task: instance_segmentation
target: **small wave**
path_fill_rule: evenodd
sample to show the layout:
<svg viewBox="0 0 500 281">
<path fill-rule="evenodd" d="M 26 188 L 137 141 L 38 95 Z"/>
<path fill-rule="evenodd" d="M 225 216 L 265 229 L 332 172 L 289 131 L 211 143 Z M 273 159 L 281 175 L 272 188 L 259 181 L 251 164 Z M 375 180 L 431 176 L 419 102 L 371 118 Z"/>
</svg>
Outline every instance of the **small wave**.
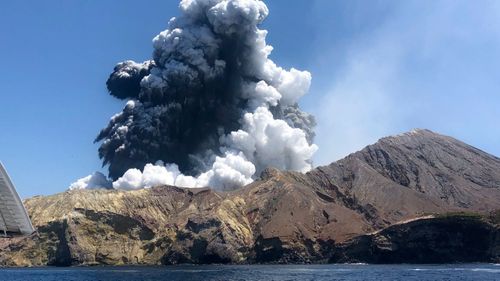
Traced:
<svg viewBox="0 0 500 281">
<path fill-rule="evenodd" d="M 483 272 L 500 273 L 500 269 L 484 268 L 476 268 L 458 267 L 452 267 L 448 268 L 412 268 L 407 270 L 414 271 L 435 271 L 439 272 L 452 271 L 468 271 L 479 272 Z"/>
<path fill-rule="evenodd" d="M 204 272 L 216 272 L 223 271 L 223 269 L 171 269 L 168 271 L 177 272 L 195 273 Z"/>
<path fill-rule="evenodd" d="M 125 270 L 115 269 L 113 270 L 105 270 L 108 271 L 113 272 L 128 273 L 137 273 L 141 271 L 137 270 Z M 100 270 L 93 270 L 96 271 L 102 271 Z"/>
<path fill-rule="evenodd" d="M 360 265 L 358 266 L 369 265 L 366 263 L 346 263 L 346 265 Z"/>
<path fill-rule="evenodd" d="M 292 268 L 294 269 L 289 269 L 286 271 L 291 272 L 350 272 L 354 271 L 353 269 L 341 268 L 310 268 L 312 269 L 304 268 Z"/>
<path fill-rule="evenodd" d="M 472 268 L 469 270 L 476 272 L 481 272 L 496 273 L 500 273 L 500 269 L 483 268 Z"/>
</svg>

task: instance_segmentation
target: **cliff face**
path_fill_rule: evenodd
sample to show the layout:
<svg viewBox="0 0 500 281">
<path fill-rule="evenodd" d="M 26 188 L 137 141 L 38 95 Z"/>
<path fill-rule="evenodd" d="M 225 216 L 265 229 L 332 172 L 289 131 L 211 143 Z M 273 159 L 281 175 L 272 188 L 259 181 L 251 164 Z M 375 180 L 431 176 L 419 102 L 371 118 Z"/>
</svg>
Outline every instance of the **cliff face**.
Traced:
<svg viewBox="0 0 500 281">
<path fill-rule="evenodd" d="M 408 263 L 439 263 L 470 262 L 500 262 L 500 226 L 485 217 L 468 214 L 451 214 L 432 217 L 427 217 L 401 224 L 397 224 L 377 232 L 360 236 L 339 245 L 330 261 L 335 262 L 397 263 L 403 262 Z"/>
<path fill-rule="evenodd" d="M 251 231 L 242 218 L 241 203 L 238 198 L 226 200 L 224 196 L 207 189 L 181 189 L 174 187 L 160 187 L 129 192 L 104 190 L 86 190 L 61 193 L 53 196 L 33 198 L 26 201 L 26 207 L 38 232 L 31 237 L 19 238 L 8 245 L 11 254 L 7 255 L 3 251 L 3 264 L 40 265 L 113 264 L 154 264 L 188 262 L 200 263 L 211 262 L 239 262 L 244 248 L 251 243 Z M 36 259 L 27 255 L 35 255 Z"/>
<path fill-rule="evenodd" d="M 220 193 L 209 189 L 184 189 L 167 186 L 128 192 L 113 190 L 89 190 L 71 191 L 44 197 L 37 197 L 26 200 L 25 205 L 38 232 L 29 237 L 0 239 L 0 264 L 9 265 L 150 264 L 207 263 L 288 262 L 332 262 L 346 260 L 362 260 L 361 255 L 371 262 L 398 260 L 403 262 L 412 260 L 396 251 L 389 251 L 379 255 L 367 250 L 379 247 L 378 241 L 385 241 L 401 250 L 405 244 L 418 245 L 419 250 L 426 247 L 414 242 L 419 232 L 424 237 L 445 233 L 454 234 L 457 229 L 434 219 L 424 220 L 422 228 L 418 223 L 398 224 L 396 223 L 430 214 L 464 211 L 484 213 L 500 208 L 500 159 L 453 139 L 424 130 L 418 130 L 398 136 L 385 138 L 366 148 L 328 166 L 318 168 L 306 174 L 269 169 L 263 172 L 260 180 L 233 192 Z M 472 237 L 476 232 L 462 221 L 450 219 L 455 223 L 464 227 L 460 237 Z M 498 244 L 487 244 L 493 255 L 483 255 L 481 260 L 498 258 Z M 448 246 L 437 238 L 435 245 L 442 247 L 458 247 L 464 243 L 473 247 L 478 246 L 467 240 Z M 491 222 L 482 222 L 489 235 L 493 237 L 499 230 Z M 425 262 L 427 258 L 424 250 L 419 261 Z M 415 233 L 416 237 L 406 237 L 403 233 Z"/>
</svg>

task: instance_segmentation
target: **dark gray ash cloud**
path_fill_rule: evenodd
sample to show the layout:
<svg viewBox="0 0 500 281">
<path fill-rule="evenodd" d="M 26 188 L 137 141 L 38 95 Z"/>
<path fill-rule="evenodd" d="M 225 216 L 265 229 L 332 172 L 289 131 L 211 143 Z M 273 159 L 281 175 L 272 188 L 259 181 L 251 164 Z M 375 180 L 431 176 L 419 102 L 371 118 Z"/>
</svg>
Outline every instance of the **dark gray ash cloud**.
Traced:
<svg viewBox="0 0 500 281">
<path fill-rule="evenodd" d="M 268 58 L 272 48 L 265 43 L 267 31 L 259 29 L 259 25 L 268 15 L 268 9 L 261 0 L 182 0 L 180 4 L 181 15 L 169 21 L 168 28 L 153 39 L 154 52 L 152 60 L 141 63 L 125 61 L 117 65 L 107 81 L 108 90 L 113 97 L 128 101 L 123 110 L 111 118 L 110 122 L 97 136 L 96 141 L 100 142 L 99 155 L 105 165 L 109 165 L 109 176 L 113 179 L 115 188 L 134 189 L 159 184 L 173 184 L 181 186 L 209 186 L 220 189 L 232 189 L 251 182 L 262 170 L 269 166 L 285 169 L 306 172 L 312 167 L 311 158 L 317 147 L 313 144 L 315 120 L 312 116 L 300 110 L 297 103 L 299 98 L 308 92 L 311 80 L 311 73 L 294 69 L 286 70 L 278 66 Z"/>
</svg>

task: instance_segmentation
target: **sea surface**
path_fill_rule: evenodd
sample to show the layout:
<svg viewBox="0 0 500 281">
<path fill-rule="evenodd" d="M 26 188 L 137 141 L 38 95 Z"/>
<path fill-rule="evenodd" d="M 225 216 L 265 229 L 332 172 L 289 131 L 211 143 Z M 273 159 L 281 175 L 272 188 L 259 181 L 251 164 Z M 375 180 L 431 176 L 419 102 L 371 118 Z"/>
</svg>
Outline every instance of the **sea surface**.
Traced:
<svg viewBox="0 0 500 281">
<path fill-rule="evenodd" d="M 180 281 L 197 280 L 202 281 L 243 280 L 264 280 L 287 281 L 298 280 L 302 281 L 311 280 L 323 281 L 340 280 L 350 281 L 357 280 L 394 280 L 409 281 L 416 280 L 420 281 L 433 280 L 481 280 L 485 281 L 494 280 L 500 280 L 500 265 L 491 264 L 413 265 L 377 265 L 350 264 L 346 265 L 256 265 L 234 266 L 213 265 L 207 266 L 175 266 L 153 267 L 96 267 L 54 268 L 14 268 L 0 269 L 0 280 L 19 281 L 33 280 L 46 281 L 62 281 L 66 280 L 83 281 L 93 280 L 110 281 L 121 280 L 125 281 L 134 280 L 165 280 Z"/>
</svg>

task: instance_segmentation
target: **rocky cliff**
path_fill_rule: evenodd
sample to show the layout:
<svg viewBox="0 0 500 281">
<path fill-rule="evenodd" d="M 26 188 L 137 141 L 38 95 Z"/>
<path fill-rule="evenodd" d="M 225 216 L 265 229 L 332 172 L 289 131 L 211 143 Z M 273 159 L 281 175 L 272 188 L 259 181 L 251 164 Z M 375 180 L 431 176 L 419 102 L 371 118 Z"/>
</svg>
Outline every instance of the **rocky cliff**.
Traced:
<svg viewBox="0 0 500 281">
<path fill-rule="evenodd" d="M 25 205 L 38 232 L 30 236 L 0 239 L 0 264 L 8 266 L 122 264 L 231 263 L 364 261 L 373 262 L 421 262 L 468 261 L 471 256 L 474 261 L 498 260 L 498 225 L 490 220 L 481 219 L 469 220 L 460 216 L 443 217 L 438 215 L 453 212 L 472 212 L 485 216 L 500 207 L 500 159 L 451 138 L 425 130 L 415 130 L 408 133 L 386 138 L 329 166 L 319 167 L 306 174 L 269 169 L 263 172 L 260 180 L 233 192 L 216 192 L 210 189 L 188 189 L 166 186 L 134 191 L 102 190 L 70 191 L 46 197 L 36 197 L 26 200 Z M 476 256 L 463 255 L 456 251 L 460 249 L 479 249 Z M 417 253 L 417 258 L 404 255 L 408 250 Z M 487 236 L 490 242 L 481 244 Z"/>
<path fill-rule="evenodd" d="M 493 221 L 490 216 L 484 216 L 468 213 L 451 213 L 434 216 L 429 216 L 396 224 L 377 232 L 359 236 L 338 245 L 330 259 L 331 262 L 397 263 L 434 263 L 477 262 L 500 262 L 500 226 L 497 221 Z"/>
</svg>

